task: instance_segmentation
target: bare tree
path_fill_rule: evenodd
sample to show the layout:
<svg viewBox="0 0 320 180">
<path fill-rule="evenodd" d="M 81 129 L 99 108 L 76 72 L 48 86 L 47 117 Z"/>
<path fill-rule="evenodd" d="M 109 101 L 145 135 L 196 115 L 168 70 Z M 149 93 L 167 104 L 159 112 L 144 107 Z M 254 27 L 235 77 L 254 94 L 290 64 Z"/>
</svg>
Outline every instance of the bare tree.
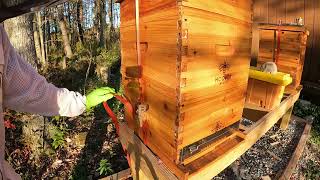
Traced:
<svg viewBox="0 0 320 180">
<path fill-rule="evenodd" d="M 67 58 L 71 59 L 73 57 L 73 53 L 71 48 L 70 41 L 68 36 L 69 32 L 68 34 L 68 29 L 66 23 L 66 19 L 63 13 L 63 7 L 59 13 L 59 25 L 62 35 L 62 39 L 65 53 Z"/>
<path fill-rule="evenodd" d="M 38 12 L 36 13 L 37 21 L 38 28 L 40 41 L 41 53 L 41 58 L 40 60 L 42 65 L 45 66 L 46 66 L 46 54 L 45 52 L 44 37 L 43 24 L 42 17 L 40 12 Z"/>
<path fill-rule="evenodd" d="M 101 0 L 96 0 L 95 3 L 95 7 L 94 12 L 95 16 L 94 19 L 95 17 L 94 22 L 94 34 L 95 32 L 97 42 L 101 41 L 99 40 L 100 36 L 100 28 L 101 12 Z"/>
<path fill-rule="evenodd" d="M 12 44 L 20 55 L 34 67 L 37 68 L 37 59 L 34 41 L 33 20 L 34 15 L 32 14 L 27 14 L 5 21 L 4 25 L 7 32 L 10 40 Z"/>
<path fill-rule="evenodd" d="M 37 24 L 38 23 L 33 23 L 34 25 L 33 30 L 34 28 L 34 39 L 36 53 L 37 59 L 39 62 L 41 58 L 42 60 L 41 53 L 41 47 L 40 43 L 39 32 L 37 28 Z M 34 21 L 36 22 L 36 18 L 34 18 Z"/>
<path fill-rule="evenodd" d="M 109 34 L 111 42 L 115 41 L 114 40 L 115 29 L 114 26 L 114 4 L 113 0 L 109 0 L 109 4 L 108 5 L 109 8 L 108 12 L 110 23 L 110 30 Z"/>
<path fill-rule="evenodd" d="M 100 41 L 99 43 L 100 47 L 105 47 L 105 36 L 106 20 L 106 0 L 101 0 L 101 3 L 102 7 L 100 9 L 100 15 L 101 13 L 100 20 Z"/>
<path fill-rule="evenodd" d="M 84 33 L 82 25 L 83 19 L 83 4 L 82 0 L 77 0 L 77 24 L 79 36 L 79 40 L 82 44 L 84 40 Z"/>
</svg>

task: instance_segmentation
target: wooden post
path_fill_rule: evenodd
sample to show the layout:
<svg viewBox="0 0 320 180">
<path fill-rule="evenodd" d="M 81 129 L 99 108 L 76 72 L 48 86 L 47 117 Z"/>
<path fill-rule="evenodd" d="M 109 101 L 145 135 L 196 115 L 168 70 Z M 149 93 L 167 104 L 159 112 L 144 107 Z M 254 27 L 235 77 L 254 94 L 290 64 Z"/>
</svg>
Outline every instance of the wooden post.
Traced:
<svg viewBox="0 0 320 180">
<path fill-rule="evenodd" d="M 283 130 L 286 130 L 287 129 L 290 122 L 291 116 L 293 109 L 293 105 L 283 116 L 281 120 L 280 128 Z"/>
<path fill-rule="evenodd" d="M 280 180 L 286 180 L 290 179 L 291 176 L 293 172 L 296 167 L 299 160 L 302 154 L 307 141 L 310 134 L 311 129 L 312 127 L 312 123 L 308 122 L 307 121 L 303 132 L 303 133 L 295 150 L 287 166 L 283 172 L 283 173 L 279 179 Z"/>
</svg>

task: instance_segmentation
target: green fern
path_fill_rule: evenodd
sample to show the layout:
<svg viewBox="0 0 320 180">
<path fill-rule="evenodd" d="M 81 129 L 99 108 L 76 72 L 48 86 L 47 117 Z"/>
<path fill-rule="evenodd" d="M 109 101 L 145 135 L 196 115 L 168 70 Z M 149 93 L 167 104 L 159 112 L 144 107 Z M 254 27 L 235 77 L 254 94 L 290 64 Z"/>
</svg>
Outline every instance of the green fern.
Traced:
<svg viewBox="0 0 320 180">
<path fill-rule="evenodd" d="M 112 173 L 113 173 L 113 171 L 111 167 L 111 164 L 107 161 L 109 160 L 103 159 L 102 159 L 99 164 L 99 168 L 96 170 L 99 171 L 100 175 L 106 175 Z"/>
<path fill-rule="evenodd" d="M 64 134 L 61 130 L 57 129 L 55 129 L 52 137 L 53 143 L 52 141 L 52 146 L 54 149 L 58 149 L 58 148 L 63 146 L 65 141 L 64 140 Z"/>
</svg>

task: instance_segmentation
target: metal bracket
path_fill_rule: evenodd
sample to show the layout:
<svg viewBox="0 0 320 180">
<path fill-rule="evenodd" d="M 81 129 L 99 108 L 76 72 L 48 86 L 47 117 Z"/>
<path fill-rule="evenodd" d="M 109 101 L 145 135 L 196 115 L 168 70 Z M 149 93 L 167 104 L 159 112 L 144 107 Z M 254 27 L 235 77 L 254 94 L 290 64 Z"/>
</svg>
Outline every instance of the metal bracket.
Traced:
<svg viewBox="0 0 320 180">
<path fill-rule="evenodd" d="M 143 122 L 146 118 L 145 112 L 146 113 L 149 109 L 149 105 L 147 104 L 139 104 L 137 107 L 136 113 L 139 120 L 140 127 L 142 127 Z"/>
</svg>

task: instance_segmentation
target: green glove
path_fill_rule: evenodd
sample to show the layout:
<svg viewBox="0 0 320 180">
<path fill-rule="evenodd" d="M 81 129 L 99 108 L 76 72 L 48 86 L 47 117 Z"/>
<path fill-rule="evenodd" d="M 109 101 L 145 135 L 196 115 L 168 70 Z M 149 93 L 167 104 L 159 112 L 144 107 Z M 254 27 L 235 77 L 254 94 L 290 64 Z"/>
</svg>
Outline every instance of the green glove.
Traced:
<svg viewBox="0 0 320 180">
<path fill-rule="evenodd" d="M 93 91 L 86 96 L 86 108 L 87 110 L 91 109 L 91 108 L 96 106 L 114 97 L 115 91 L 115 89 L 108 87 L 101 87 L 103 88 L 98 88 Z"/>
</svg>

